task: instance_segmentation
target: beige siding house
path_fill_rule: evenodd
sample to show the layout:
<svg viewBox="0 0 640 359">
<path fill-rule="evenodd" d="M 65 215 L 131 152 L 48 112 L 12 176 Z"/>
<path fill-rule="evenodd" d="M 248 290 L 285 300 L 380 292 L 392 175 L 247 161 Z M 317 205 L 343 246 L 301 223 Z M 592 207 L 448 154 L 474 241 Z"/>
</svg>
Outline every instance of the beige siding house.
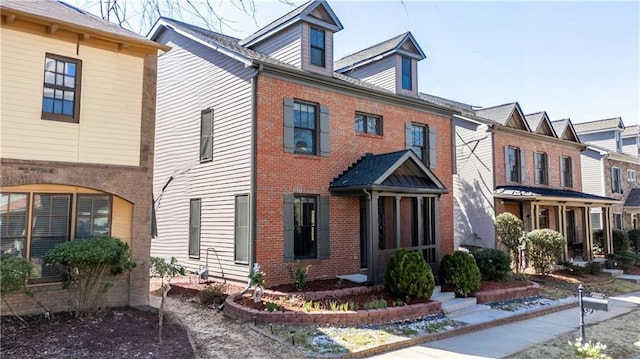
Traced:
<svg viewBox="0 0 640 359">
<path fill-rule="evenodd" d="M 112 306 L 148 304 L 148 269 L 151 228 L 153 152 L 155 109 L 156 62 L 158 51 L 169 49 L 64 3 L 52 0 L 24 1 L 5 0 L 1 2 L 0 55 L 1 86 L 0 115 L 0 249 L 3 254 L 22 256 L 30 260 L 35 268 L 31 285 L 39 299 L 53 311 L 67 310 L 69 303 L 56 270 L 41 263 L 46 252 L 60 243 L 98 234 L 118 237 L 129 244 L 137 268 L 128 275 L 120 277 L 102 304 Z M 36 304 L 19 295 L 6 298 L 18 313 L 38 312 Z"/>
</svg>

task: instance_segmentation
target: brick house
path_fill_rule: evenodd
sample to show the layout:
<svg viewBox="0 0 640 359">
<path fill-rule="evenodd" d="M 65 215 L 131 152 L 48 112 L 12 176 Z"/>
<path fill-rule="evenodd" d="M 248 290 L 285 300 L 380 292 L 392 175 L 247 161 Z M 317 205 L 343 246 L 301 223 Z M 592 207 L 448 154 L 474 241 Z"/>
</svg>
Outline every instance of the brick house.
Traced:
<svg viewBox="0 0 640 359">
<path fill-rule="evenodd" d="M 496 216 L 504 212 L 511 212 L 524 221 L 526 231 L 541 228 L 549 228 L 560 232 L 566 240 L 564 258 L 582 257 L 587 260 L 591 259 L 591 208 L 608 208 L 617 202 L 613 199 L 582 192 L 581 161 L 580 153 L 586 146 L 579 141 L 570 120 L 550 121 L 545 111 L 525 115 L 518 103 L 511 103 L 493 107 L 476 109 L 468 105 L 449 103 L 463 113 L 454 116 L 455 150 L 454 198 L 455 246 L 496 247 L 494 222 Z M 609 236 L 606 243 L 610 244 Z"/>
<path fill-rule="evenodd" d="M 102 304 L 113 306 L 148 304 L 148 266 L 151 234 L 153 145 L 154 137 L 156 68 L 158 50 L 167 48 L 64 3 L 50 0 L 33 1 L 1 1 L 1 58 L 2 78 L 0 158 L 0 245 L 2 254 L 23 256 L 31 261 L 35 268 L 30 285 L 38 298 L 54 312 L 69 309 L 68 295 L 62 287 L 58 270 L 41 263 L 45 253 L 59 243 L 91 235 L 108 235 L 118 237 L 129 244 L 137 268 L 130 273 L 119 277 Z M 9 295 L 6 299 L 18 313 L 34 313 L 40 311 L 34 302 L 21 295 Z M 8 313 L 3 301 L 2 312 Z"/>
<path fill-rule="evenodd" d="M 612 206 L 608 212 L 596 207 L 592 214 L 595 229 L 602 229 L 605 216 L 612 224 L 613 228 L 623 230 L 639 228 L 640 200 L 640 189 L 638 185 L 637 175 L 640 171 L 640 136 L 637 125 L 633 126 L 625 126 L 620 117 L 582 123 L 575 126 L 577 134 L 583 142 L 589 145 L 586 150 L 582 152 L 582 160 L 586 165 L 581 169 L 585 192 L 614 198 L 620 202 Z"/>
<path fill-rule="evenodd" d="M 418 92 L 417 62 L 426 57 L 411 33 L 405 33 L 333 63 L 333 34 L 344 27 L 326 1 L 310 1 L 242 40 L 233 38 L 170 19 L 160 19 L 148 37 L 173 49 L 159 58 L 158 100 L 154 176 L 155 204 L 159 235 L 152 241 L 152 256 L 175 257 L 192 271 L 236 282 L 245 282 L 252 264 L 259 263 L 269 286 L 289 282 L 287 267 L 297 260 L 310 267 L 309 279 L 355 274 L 380 283 L 388 256 L 399 247 L 422 251 L 427 261 L 435 267 L 441 255 L 453 250 L 451 175 L 451 115 L 457 111 L 430 101 Z"/>
</svg>

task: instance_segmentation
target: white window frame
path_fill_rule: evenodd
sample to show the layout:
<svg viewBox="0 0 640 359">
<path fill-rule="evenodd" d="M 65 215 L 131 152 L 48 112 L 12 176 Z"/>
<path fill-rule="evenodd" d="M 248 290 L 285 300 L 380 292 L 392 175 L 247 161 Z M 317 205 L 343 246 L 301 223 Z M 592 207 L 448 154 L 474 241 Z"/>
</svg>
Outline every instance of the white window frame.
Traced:
<svg viewBox="0 0 640 359">
<path fill-rule="evenodd" d="M 627 172 L 627 178 L 628 182 L 636 182 L 636 171 L 632 169 L 628 169 Z"/>
</svg>

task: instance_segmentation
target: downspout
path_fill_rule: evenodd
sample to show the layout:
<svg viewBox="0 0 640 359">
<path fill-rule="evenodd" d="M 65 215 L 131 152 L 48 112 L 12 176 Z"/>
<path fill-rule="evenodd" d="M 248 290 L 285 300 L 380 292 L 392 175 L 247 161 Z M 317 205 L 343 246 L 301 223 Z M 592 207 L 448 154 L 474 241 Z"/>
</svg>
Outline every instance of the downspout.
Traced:
<svg viewBox="0 0 640 359">
<path fill-rule="evenodd" d="M 373 283 L 374 281 L 373 275 L 374 275 L 372 266 L 373 260 L 373 252 L 374 246 L 372 234 L 373 232 L 372 224 L 373 226 L 373 221 L 371 220 L 373 215 L 372 210 L 372 194 L 365 189 L 367 188 L 363 188 L 363 192 L 366 196 L 368 217 L 367 220 L 367 232 L 366 237 L 369 243 L 369 247 L 367 253 L 367 281 Z"/>
</svg>

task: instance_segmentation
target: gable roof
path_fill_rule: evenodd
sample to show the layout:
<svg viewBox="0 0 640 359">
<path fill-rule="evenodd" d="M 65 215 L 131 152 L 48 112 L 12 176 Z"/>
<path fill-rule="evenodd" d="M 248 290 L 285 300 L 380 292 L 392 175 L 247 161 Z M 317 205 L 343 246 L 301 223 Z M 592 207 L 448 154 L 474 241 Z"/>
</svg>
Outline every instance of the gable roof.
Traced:
<svg viewBox="0 0 640 359">
<path fill-rule="evenodd" d="M 625 137 L 627 137 L 640 136 L 640 126 L 638 125 L 635 125 L 631 126 L 626 126 L 624 131 L 623 132 L 622 136 Z"/>
<path fill-rule="evenodd" d="M 626 208 L 631 207 L 636 207 L 640 208 L 640 188 L 633 188 L 628 195 L 628 196 L 623 206 Z"/>
<path fill-rule="evenodd" d="M 574 125 L 576 133 L 580 133 L 597 132 L 614 130 L 619 129 L 625 130 L 625 126 L 620 117 L 606 119 L 593 121 L 580 123 Z"/>
<path fill-rule="evenodd" d="M 412 32 L 406 32 L 392 38 L 342 58 L 334 63 L 334 67 L 335 71 L 340 72 L 348 71 L 371 62 L 378 58 L 386 57 L 391 54 L 396 53 L 419 60 L 425 59 L 426 56 L 411 33 Z"/>
<path fill-rule="evenodd" d="M 553 128 L 558 138 L 571 141 L 578 143 L 582 143 L 579 138 L 570 119 L 562 119 L 551 122 Z"/>
<path fill-rule="evenodd" d="M 444 193 L 449 192 L 442 183 L 420 160 L 412 150 L 402 150 L 395 152 L 375 155 L 368 153 L 357 161 L 344 172 L 332 181 L 329 187 L 331 191 L 362 191 L 362 189 L 379 190 L 390 190 L 396 192 L 429 193 Z"/>
<path fill-rule="evenodd" d="M 510 122 L 515 118 L 519 118 L 519 124 L 527 130 L 531 132 L 531 129 L 526 121 L 520 106 L 517 102 L 514 102 L 497 106 L 486 108 L 476 110 L 476 115 L 493 121 L 504 126 L 514 127 L 513 124 L 509 126 Z"/>
<path fill-rule="evenodd" d="M 536 113 L 525 115 L 525 119 L 527 122 L 531 130 L 536 133 L 557 137 L 557 135 L 545 111 L 541 111 Z"/>
<path fill-rule="evenodd" d="M 272 22 L 248 37 L 240 41 L 240 45 L 249 47 L 265 39 L 271 35 L 280 31 L 295 23 L 302 21 L 310 23 L 330 30 L 334 32 L 342 30 L 343 26 L 338 18 L 325 0 L 311 0 Z M 318 14 L 324 14 L 325 20 L 318 16 Z"/>
<path fill-rule="evenodd" d="M 511 198 L 534 199 L 538 199 L 551 198 L 555 200 L 564 200 L 569 202 L 573 201 L 609 204 L 619 203 L 616 199 L 570 190 L 566 190 L 553 188 L 524 186 L 509 186 L 497 186 L 494 191 L 494 195 L 499 198 Z"/>
<path fill-rule="evenodd" d="M 133 32 L 120 27 L 116 24 L 112 23 L 90 13 L 61 1 L 53 0 L 23 1 L 25 0 L 2 0 L 0 3 L 0 9 L 3 15 L 14 16 L 19 19 L 23 19 L 42 24 L 51 28 L 56 27 L 75 32 L 85 33 L 91 36 L 107 40 L 124 44 L 133 44 L 150 48 L 169 50 L 169 47 L 159 44 Z"/>
</svg>

